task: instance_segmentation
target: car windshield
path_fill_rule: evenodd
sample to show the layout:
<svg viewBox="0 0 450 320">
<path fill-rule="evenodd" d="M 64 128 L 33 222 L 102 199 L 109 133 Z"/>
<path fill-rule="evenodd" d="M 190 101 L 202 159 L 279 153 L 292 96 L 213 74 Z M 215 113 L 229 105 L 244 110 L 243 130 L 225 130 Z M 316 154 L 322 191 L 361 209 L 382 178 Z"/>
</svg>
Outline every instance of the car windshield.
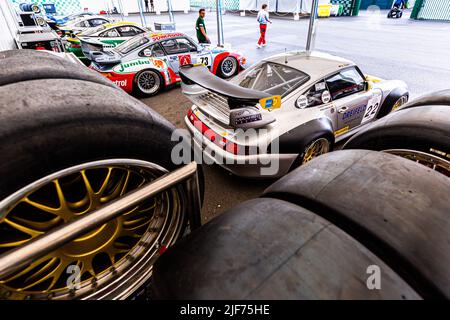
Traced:
<svg viewBox="0 0 450 320">
<path fill-rule="evenodd" d="M 147 44 L 150 40 L 144 35 L 139 35 L 137 36 L 132 38 L 124 42 L 116 47 L 115 50 L 116 51 L 123 55 L 124 55 L 140 47 L 145 44 Z"/>
<path fill-rule="evenodd" d="M 279 95 L 284 96 L 291 92 L 309 80 L 309 75 L 293 68 L 276 63 L 266 62 L 257 66 L 246 75 L 239 85 L 242 87 L 262 91 L 274 95 Z"/>
<path fill-rule="evenodd" d="M 101 25 L 96 27 L 90 28 L 89 28 L 81 33 L 80 35 L 83 36 L 90 36 L 107 28 L 106 25 Z"/>
</svg>

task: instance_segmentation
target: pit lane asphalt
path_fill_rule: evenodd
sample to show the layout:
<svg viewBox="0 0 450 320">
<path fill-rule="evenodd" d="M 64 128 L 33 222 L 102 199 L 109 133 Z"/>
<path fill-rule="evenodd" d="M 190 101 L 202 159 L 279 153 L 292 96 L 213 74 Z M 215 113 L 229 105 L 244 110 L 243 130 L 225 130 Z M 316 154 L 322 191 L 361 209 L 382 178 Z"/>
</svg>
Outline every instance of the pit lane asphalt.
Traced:
<svg viewBox="0 0 450 320">
<path fill-rule="evenodd" d="M 408 19 L 408 12 L 399 20 L 387 19 L 385 11 L 378 12 L 360 11 L 360 16 L 320 19 L 316 39 L 316 49 L 348 58 L 356 62 L 364 72 L 387 79 L 400 79 L 406 81 L 409 86 L 412 98 L 433 91 L 449 88 L 450 60 L 447 55 L 450 50 L 450 24 L 445 22 L 417 21 Z M 288 16 L 281 18 L 274 17 L 274 24 L 269 26 L 268 37 L 269 45 L 263 49 L 256 49 L 255 43 L 258 36 L 257 26 L 254 16 L 241 17 L 236 14 L 227 14 L 223 16 L 225 41 L 245 54 L 250 65 L 268 56 L 289 50 L 304 49 L 309 19 L 294 20 Z M 236 177 L 216 165 L 204 165 L 205 179 L 205 199 L 202 211 L 203 222 L 248 199 L 256 198 L 275 180 L 253 180 Z M 179 128 L 185 128 L 183 119 L 191 103 L 182 95 L 179 87 L 175 87 L 150 98 L 141 100 Z M 189 14 L 175 13 L 176 29 L 195 37 L 194 26 L 197 12 L 190 12 Z M 207 11 L 206 22 L 208 32 L 214 42 L 216 38 L 215 13 Z M 158 22 L 169 22 L 168 15 L 147 15 L 148 25 Z M 138 15 L 131 15 L 125 19 L 139 23 Z"/>
<path fill-rule="evenodd" d="M 215 216 L 236 205 L 246 200 L 258 197 L 263 191 L 267 187 L 276 180 L 261 180 L 241 178 L 233 175 L 224 169 L 217 165 L 209 165 L 203 164 L 203 168 L 205 176 L 205 196 L 202 211 L 202 223 L 205 223 Z M 180 86 L 160 92 L 158 95 L 140 100 L 163 116 L 178 128 L 186 128 L 184 122 L 184 117 L 192 104 L 181 92 Z"/>
</svg>

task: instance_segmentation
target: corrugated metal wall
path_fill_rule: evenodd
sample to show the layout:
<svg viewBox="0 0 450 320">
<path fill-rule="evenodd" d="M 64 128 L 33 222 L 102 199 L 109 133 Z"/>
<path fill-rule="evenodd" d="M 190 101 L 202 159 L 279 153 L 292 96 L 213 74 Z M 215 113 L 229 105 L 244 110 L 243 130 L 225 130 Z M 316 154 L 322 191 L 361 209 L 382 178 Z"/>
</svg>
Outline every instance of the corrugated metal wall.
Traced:
<svg viewBox="0 0 450 320">
<path fill-rule="evenodd" d="M 435 20 L 450 21 L 450 0 L 425 0 L 421 1 L 417 1 L 416 6 L 413 12 L 412 18 L 416 19 L 431 20 Z"/>
</svg>

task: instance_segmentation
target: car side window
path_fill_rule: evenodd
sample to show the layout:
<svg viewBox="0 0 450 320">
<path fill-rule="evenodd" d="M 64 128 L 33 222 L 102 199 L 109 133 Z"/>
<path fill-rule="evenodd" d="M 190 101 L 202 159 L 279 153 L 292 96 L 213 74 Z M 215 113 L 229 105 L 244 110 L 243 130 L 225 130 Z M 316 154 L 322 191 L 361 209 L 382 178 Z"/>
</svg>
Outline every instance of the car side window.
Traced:
<svg viewBox="0 0 450 320">
<path fill-rule="evenodd" d="M 186 52 L 196 52 L 197 50 L 197 48 L 192 42 L 185 38 L 178 38 L 176 40 L 180 49 L 180 50 L 184 50 Z"/>
<path fill-rule="evenodd" d="M 188 40 L 189 39 L 183 38 L 180 38 L 176 39 L 171 39 L 164 41 L 160 42 L 166 51 L 168 55 L 176 54 L 180 54 L 184 53 L 197 51 L 197 47 Z"/>
<path fill-rule="evenodd" d="M 161 46 L 157 43 L 149 46 L 142 50 L 139 54 L 139 56 L 152 57 L 160 57 L 165 56 L 165 53 Z M 148 49 L 151 53 L 151 55 L 148 55 L 144 54 L 144 51 L 147 51 Z"/>
<path fill-rule="evenodd" d="M 79 27 L 90 27 L 89 23 L 86 21 L 82 21 L 78 23 L 74 26 Z"/>
<path fill-rule="evenodd" d="M 329 89 L 333 100 L 339 99 L 344 97 L 364 90 L 365 86 L 365 82 L 364 79 L 358 71 L 354 68 L 349 68 L 338 73 L 332 76 L 325 81 Z"/>
<path fill-rule="evenodd" d="M 92 19 L 88 21 L 90 22 L 89 23 L 91 27 L 95 27 L 103 24 L 108 22 L 107 20 L 101 19 Z"/>
<path fill-rule="evenodd" d="M 122 37 L 131 37 L 141 33 L 143 32 L 139 29 L 132 26 L 122 26 L 117 28 L 119 32 Z"/>
<path fill-rule="evenodd" d="M 118 37 L 120 36 L 117 30 L 115 29 L 117 28 L 113 28 L 113 29 L 108 30 L 100 34 L 100 37 Z"/>
<path fill-rule="evenodd" d="M 327 86 L 325 82 L 326 81 L 321 81 L 312 86 L 306 93 L 305 95 L 306 97 L 306 101 L 299 103 L 299 100 L 297 103 L 299 108 L 312 107 L 321 105 L 327 103 L 331 101 Z M 298 105 L 301 104 L 303 105 Z"/>
</svg>

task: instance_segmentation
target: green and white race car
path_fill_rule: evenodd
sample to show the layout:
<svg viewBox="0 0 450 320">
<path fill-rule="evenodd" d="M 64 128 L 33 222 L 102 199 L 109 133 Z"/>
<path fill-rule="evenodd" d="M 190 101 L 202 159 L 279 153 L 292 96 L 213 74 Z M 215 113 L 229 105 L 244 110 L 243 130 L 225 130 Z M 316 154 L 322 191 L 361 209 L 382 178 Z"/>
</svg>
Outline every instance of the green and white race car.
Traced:
<svg viewBox="0 0 450 320">
<path fill-rule="evenodd" d="M 69 52 L 73 52 L 77 57 L 85 62 L 90 61 L 90 51 L 107 51 L 127 40 L 139 34 L 141 34 L 150 30 L 142 28 L 131 22 L 125 22 L 121 21 L 117 22 L 103 24 L 94 28 L 89 28 L 80 33 L 75 37 L 68 38 L 67 41 L 66 48 Z"/>
</svg>

